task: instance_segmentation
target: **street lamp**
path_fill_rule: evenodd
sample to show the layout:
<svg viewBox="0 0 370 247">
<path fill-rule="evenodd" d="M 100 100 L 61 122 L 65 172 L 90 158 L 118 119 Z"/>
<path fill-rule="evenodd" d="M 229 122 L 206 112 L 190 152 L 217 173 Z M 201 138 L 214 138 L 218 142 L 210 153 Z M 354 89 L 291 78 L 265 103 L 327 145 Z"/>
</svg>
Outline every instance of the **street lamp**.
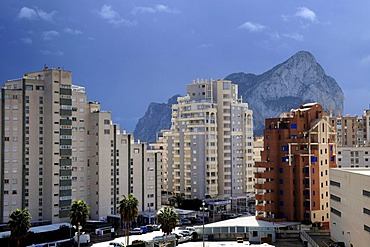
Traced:
<svg viewBox="0 0 370 247">
<path fill-rule="evenodd" d="M 203 247 L 205 247 L 205 224 L 204 226 L 205 222 L 205 210 L 207 210 L 207 208 L 205 208 L 205 203 L 203 200 L 202 205 L 203 206 L 199 209 L 203 211 L 203 229 L 202 234 L 203 232 L 202 236 L 203 234 L 202 238 L 203 236 Z"/>
<path fill-rule="evenodd" d="M 74 224 L 73 227 L 73 228 L 77 229 L 77 239 L 78 247 L 80 247 L 80 231 L 82 228 L 82 227 L 79 222 L 78 223 L 77 228 Z"/>
</svg>

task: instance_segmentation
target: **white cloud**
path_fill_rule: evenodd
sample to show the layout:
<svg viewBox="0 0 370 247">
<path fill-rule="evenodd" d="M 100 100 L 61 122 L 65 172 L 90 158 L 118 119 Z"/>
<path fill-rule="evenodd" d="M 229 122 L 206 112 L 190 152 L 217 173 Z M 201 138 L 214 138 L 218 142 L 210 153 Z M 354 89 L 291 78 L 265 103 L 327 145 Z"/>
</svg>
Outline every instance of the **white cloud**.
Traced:
<svg viewBox="0 0 370 247">
<path fill-rule="evenodd" d="M 49 13 L 45 12 L 40 9 L 37 9 L 37 12 L 39 16 L 42 20 L 49 21 L 51 22 L 53 17 L 56 13 L 56 11 L 52 11 Z"/>
<path fill-rule="evenodd" d="M 295 16 L 297 16 L 312 22 L 317 22 L 317 17 L 315 13 L 311 10 L 305 7 L 299 7 L 296 13 L 295 12 Z"/>
<path fill-rule="evenodd" d="M 64 32 L 71 34 L 77 35 L 82 34 L 82 31 L 75 29 L 67 28 L 62 29 L 64 30 Z"/>
<path fill-rule="evenodd" d="M 18 14 L 18 18 L 21 19 L 33 20 L 40 19 L 46 21 L 52 22 L 53 20 L 52 21 L 53 16 L 58 12 L 54 11 L 54 10 L 48 13 L 38 8 L 34 8 L 22 7 L 19 13 Z"/>
<path fill-rule="evenodd" d="M 240 26 L 239 25 L 239 29 L 245 29 L 251 32 L 260 32 L 267 27 L 260 24 L 251 22 L 246 22 Z"/>
<path fill-rule="evenodd" d="M 45 50 L 40 50 L 40 54 L 41 53 L 44 55 L 60 56 L 63 56 L 64 54 L 63 52 L 59 50 L 55 51 Z"/>
<path fill-rule="evenodd" d="M 156 13 L 168 13 L 177 14 L 181 11 L 175 10 L 177 9 L 172 9 L 167 6 L 163 5 L 156 5 L 153 7 L 134 7 L 132 11 L 132 14 L 137 15 L 135 14 Z"/>
<path fill-rule="evenodd" d="M 285 34 L 280 35 L 283 36 L 283 37 L 293 39 L 297 41 L 302 41 L 304 40 L 304 36 L 300 34 L 296 33 L 288 33 L 290 34 L 285 33 Z"/>
<path fill-rule="evenodd" d="M 18 18 L 21 19 L 26 19 L 33 20 L 37 18 L 38 16 L 37 12 L 33 9 L 27 7 L 23 7 L 18 14 Z"/>
<path fill-rule="evenodd" d="M 105 19 L 115 19 L 119 18 L 119 14 L 115 11 L 114 11 L 110 5 L 103 5 L 100 12 L 99 12 L 101 17 Z"/>
<path fill-rule="evenodd" d="M 41 35 L 43 39 L 43 40 L 48 41 L 46 40 L 50 40 L 59 36 L 60 36 L 59 32 L 58 32 L 54 30 L 49 30 L 51 31 L 43 31 Z"/>
<path fill-rule="evenodd" d="M 26 44 L 32 44 L 33 43 L 32 39 L 27 37 L 28 38 L 23 38 L 21 39 L 23 43 L 24 42 Z"/>
<path fill-rule="evenodd" d="M 98 13 L 101 17 L 102 18 L 108 21 L 108 23 L 116 25 L 135 26 L 137 23 L 135 21 L 131 21 L 126 19 L 121 18 L 120 14 L 113 9 L 112 8 L 110 5 L 103 5 L 101 9 Z"/>
</svg>

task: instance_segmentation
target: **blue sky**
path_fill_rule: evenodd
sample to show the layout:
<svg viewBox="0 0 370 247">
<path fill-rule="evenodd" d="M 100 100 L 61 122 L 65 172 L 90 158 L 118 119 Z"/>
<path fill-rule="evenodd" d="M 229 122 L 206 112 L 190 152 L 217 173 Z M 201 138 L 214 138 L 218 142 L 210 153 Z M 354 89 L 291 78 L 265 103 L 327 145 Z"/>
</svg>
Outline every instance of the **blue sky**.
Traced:
<svg viewBox="0 0 370 247">
<path fill-rule="evenodd" d="M 366 1 L 351 2 L 330 0 L 326 1 L 267 0 L 263 1 L 235 0 L 183 0 L 161 1 L 116 0 L 108 1 L 85 0 L 75 1 L 50 1 L 29 0 L 25 1 L 0 1 L 0 81 L 17 78 L 28 72 L 41 70 L 45 64 L 50 67 L 59 67 L 72 71 L 74 84 L 86 87 L 89 100 L 100 101 L 103 110 L 112 111 L 113 120 L 129 131 L 133 131 L 137 121 L 145 112 L 150 102 L 166 102 L 168 98 L 178 93 L 186 94 L 186 85 L 196 78 L 213 79 L 222 78 L 233 72 L 248 72 L 259 74 L 284 61 L 300 50 L 309 50 L 323 67 L 327 74 L 335 78 L 345 93 L 345 113 L 354 114 L 362 114 L 362 110 L 369 107 L 370 75 L 370 17 L 368 13 L 370 2 Z"/>
</svg>

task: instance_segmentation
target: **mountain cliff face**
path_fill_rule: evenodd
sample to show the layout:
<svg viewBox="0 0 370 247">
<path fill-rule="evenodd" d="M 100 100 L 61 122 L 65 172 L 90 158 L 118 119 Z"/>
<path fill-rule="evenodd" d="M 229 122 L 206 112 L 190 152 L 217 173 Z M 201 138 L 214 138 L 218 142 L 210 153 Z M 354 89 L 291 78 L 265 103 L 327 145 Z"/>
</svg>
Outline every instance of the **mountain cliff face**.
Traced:
<svg viewBox="0 0 370 247">
<path fill-rule="evenodd" d="M 177 103 L 177 98 L 181 95 L 175 95 L 169 99 L 167 103 L 151 103 L 148 108 L 144 116 L 140 119 L 135 127 L 134 134 L 135 139 L 147 142 L 156 142 L 156 134 L 161 130 L 168 129 L 171 127 L 171 123 L 172 105 Z"/>
<path fill-rule="evenodd" d="M 304 51 L 300 51 L 286 61 L 276 66 L 270 70 L 260 75 L 240 73 L 234 73 L 229 75 L 225 78 L 239 85 L 239 95 L 243 96 L 243 102 L 247 102 L 253 111 L 255 128 L 254 127 L 255 134 L 261 135 L 264 127 L 264 119 L 279 116 L 281 112 L 288 111 L 293 108 L 297 108 L 301 104 L 309 102 L 316 102 L 321 104 L 326 112 L 332 112 L 335 116 L 343 113 L 344 95 L 340 87 L 332 77 L 326 75 L 322 67 L 316 61 L 311 53 Z"/>
<path fill-rule="evenodd" d="M 326 112 L 331 111 L 335 116 L 343 113 L 344 95 L 340 87 L 332 77 L 326 75 L 322 67 L 316 61 L 311 53 L 304 51 L 300 51 L 291 57 L 286 61 L 276 66 L 263 74 L 257 75 L 241 72 L 228 75 L 225 79 L 230 80 L 239 86 L 239 95 L 243 97 L 243 102 L 247 102 L 253 111 L 254 123 L 254 131 L 255 135 L 262 135 L 264 127 L 264 118 L 278 117 L 283 112 L 289 111 L 293 108 L 298 108 L 300 104 L 311 102 L 316 102 L 321 104 Z M 151 103 L 143 118 L 140 119 L 135 129 L 134 133 L 134 137 L 144 141 L 155 142 L 156 133 L 163 129 L 169 129 L 171 121 L 171 104 L 176 103 L 177 96 L 173 96 L 166 104 Z"/>
</svg>

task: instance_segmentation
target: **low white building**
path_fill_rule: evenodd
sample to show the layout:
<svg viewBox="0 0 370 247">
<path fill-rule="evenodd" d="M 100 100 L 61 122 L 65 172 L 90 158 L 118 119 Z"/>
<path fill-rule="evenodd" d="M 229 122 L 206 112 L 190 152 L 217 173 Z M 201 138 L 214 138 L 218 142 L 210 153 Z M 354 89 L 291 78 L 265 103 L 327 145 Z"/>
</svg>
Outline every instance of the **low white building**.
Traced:
<svg viewBox="0 0 370 247">
<path fill-rule="evenodd" d="M 244 240 L 248 240 L 252 243 L 276 242 L 276 234 L 283 230 L 289 229 L 296 230 L 296 232 L 299 236 L 300 226 L 300 222 L 270 222 L 261 220 L 257 220 L 255 216 L 249 216 L 247 217 L 238 217 L 238 218 L 221 221 L 204 225 L 204 230 L 205 238 L 212 241 L 213 240 L 234 240 L 238 237 L 243 237 Z M 203 233 L 203 226 L 195 226 L 195 229 L 200 239 L 202 239 Z"/>
<path fill-rule="evenodd" d="M 348 168 L 346 169 L 334 168 L 330 170 L 330 183 L 331 213 L 330 217 L 331 221 L 330 225 L 331 231 L 331 237 L 333 241 L 345 243 L 346 247 L 359 246 L 369 246 L 370 240 L 370 168 Z"/>
</svg>

